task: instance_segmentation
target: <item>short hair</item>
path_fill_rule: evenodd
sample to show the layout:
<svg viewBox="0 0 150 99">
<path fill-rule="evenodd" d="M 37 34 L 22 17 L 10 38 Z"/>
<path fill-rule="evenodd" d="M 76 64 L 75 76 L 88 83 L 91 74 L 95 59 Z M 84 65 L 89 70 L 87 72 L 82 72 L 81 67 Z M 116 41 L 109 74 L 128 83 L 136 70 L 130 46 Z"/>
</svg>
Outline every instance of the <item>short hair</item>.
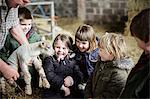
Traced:
<svg viewBox="0 0 150 99">
<path fill-rule="evenodd" d="M 149 21 L 150 15 L 150 8 L 146 9 L 143 10 L 132 19 L 130 27 L 131 35 L 134 36 L 138 37 L 138 38 L 146 43 L 149 41 L 150 31 L 150 19 Z"/>
<path fill-rule="evenodd" d="M 31 13 L 29 9 L 25 7 L 19 7 L 18 11 L 18 15 L 21 22 L 23 19 L 33 19 Z"/>
<path fill-rule="evenodd" d="M 88 51 L 92 51 L 93 50 L 97 47 L 96 38 L 96 37 L 93 27 L 89 25 L 83 24 L 84 25 L 79 26 L 77 30 L 75 35 L 75 39 L 78 39 L 82 41 L 88 41 L 90 45 L 88 46 L 90 47 Z"/>
<path fill-rule="evenodd" d="M 53 42 L 53 50 L 54 48 L 54 47 L 57 41 L 60 40 L 65 43 L 67 47 L 71 50 L 72 50 L 73 40 L 71 37 L 65 34 L 58 34 L 55 38 Z"/>
<path fill-rule="evenodd" d="M 102 36 L 99 43 L 98 42 L 98 46 L 101 50 L 101 48 L 105 50 L 106 52 L 110 54 L 110 53 L 113 54 L 115 60 L 120 59 L 121 59 L 128 56 L 127 53 L 127 47 L 124 39 L 122 35 L 121 34 L 111 33 L 106 33 L 106 34 Z"/>
</svg>

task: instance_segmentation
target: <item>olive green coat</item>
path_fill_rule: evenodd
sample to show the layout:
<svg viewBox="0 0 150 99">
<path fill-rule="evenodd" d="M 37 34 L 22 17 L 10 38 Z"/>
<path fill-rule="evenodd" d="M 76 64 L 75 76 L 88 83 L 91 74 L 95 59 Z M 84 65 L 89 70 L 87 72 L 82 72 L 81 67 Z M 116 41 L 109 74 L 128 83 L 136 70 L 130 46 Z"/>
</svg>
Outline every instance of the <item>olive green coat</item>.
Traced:
<svg viewBox="0 0 150 99">
<path fill-rule="evenodd" d="M 5 45 L 4 46 L 0 51 L 0 58 L 4 60 L 6 63 L 6 61 L 8 58 L 12 53 L 12 52 L 20 46 L 18 42 L 15 40 L 11 34 L 8 34 L 7 38 L 6 39 Z M 33 43 L 41 40 L 41 37 L 35 32 L 34 32 L 30 33 L 30 35 L 28 37 L 28 41 L 29 43 Z"/>
<path fill-rule="evenodd" d="M 124 86 L 125 86 L 126 80 L 128 76 L 129 72 L 132 68 L 134 65 L 131 59 L 127 58 L 119 61 L 105 62 L 99 62 L 97 63 L 94 71 L 92 76 L 89 78 L 85 91 L 85 97 L 88 98 L 107 99 L 110 98 L 115 98 L 119 97 L 120 94 Z"/>
</svg>

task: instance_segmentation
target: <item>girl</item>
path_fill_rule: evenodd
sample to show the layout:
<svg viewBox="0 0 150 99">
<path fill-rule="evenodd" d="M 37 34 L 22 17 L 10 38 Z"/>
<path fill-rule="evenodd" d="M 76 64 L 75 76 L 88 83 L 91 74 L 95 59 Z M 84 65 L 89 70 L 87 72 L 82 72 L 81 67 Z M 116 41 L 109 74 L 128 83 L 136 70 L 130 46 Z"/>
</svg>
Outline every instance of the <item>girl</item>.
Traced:
<svg viewBox="0 0 150 99">
<path fill-rule="evenodd" d="M 122 36 L 117 34 L 111 33 L 108 34 L 108 33 L 103 36 L 98 44 L 99 50 L 100 48 L 99 56 L 101 57 L 101 61 L 98 61 L 97 63 L 94 71 L 93 74 L 88 81 L 86 88 L 86 93 L 85 91 L 86 98 L 96 98 L 100 99 L 107 98 L 105 99 L 111 98 L 115 98 L 119 97 L 120 93 L 125 85 L 127 77 L 130 71 L 134 65 L 133 62 L 127 55 L 126 48 L 127 50 L 125 42 Z"/>
<path fill-rule="evenodd" d="M 83 88 L 79 86 L 81 89 L 85 89 L 84 88 L 86 84 L 87 80 L 93 71 L 98 58 L 98 50 L 99 52 L 97 45 L 98 40 L 95 35 L 95 33 L 92 27 L 92 26 L 84 24 L 84 25 L 79 26 L 79 27 L 76 32 L 75 37 L 75 48 L 74 52 L 76 53 L 76 57 L 75 57 L 78 62 L 81 72 L 82 70 L 83 76 L 83 82 L 82 80 L 83 84 Z"/>
<path fill-rule="evenodd" d="M 50 89 L 44 90 L 42 94 L 42 98 L 49 98 L 47 97 L 56 98 L 63 98 L 70 97 L 74 98 L 76 91 L 78 83 L 80 83 L 80 82 L 82 78 L 82 73 L 81 73 L 79 68 L 76 62 L 72 57 L 71 59 L 69 53 L 71 50 L 73 41 L 71 37 L 68 36 L 63 34 L 58 34 L 54 40 L 53 44 L 54 54 L 53 56 L 46 57 L 44 60 L 43 65 L 44 71 L 45 69 L 46 76 L 51 86 Z"/>
</svg>

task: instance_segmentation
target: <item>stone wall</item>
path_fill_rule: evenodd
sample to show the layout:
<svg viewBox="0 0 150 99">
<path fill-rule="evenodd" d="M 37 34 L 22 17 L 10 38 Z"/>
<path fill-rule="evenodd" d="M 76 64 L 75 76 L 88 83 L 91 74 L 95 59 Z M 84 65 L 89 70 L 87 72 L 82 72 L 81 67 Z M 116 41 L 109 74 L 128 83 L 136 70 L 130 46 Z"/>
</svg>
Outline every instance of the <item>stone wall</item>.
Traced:
<svg viewBox="0 0 150 99">
<path fill-rule="evenodd" d="M 97 22 L 98 20 L 98 23 L 108 23 L 114 21 L 120 21 L 122 17 L 127 15 L 127 0 L 85 0 L 86 7 L 85 8 L 85 20 L 87 20 Z"/>
<path fill-rule="evenodd" d="M 120 21 L 122 17 L 127 15 L 127 0 L 46 0 L 49 1 L 54 1 L 55 6 L 55 10 L 56 16 L 63 17 L 79 17 L 81 20 L 86 21 L 91 21 L 101 23 L 107 23 L 115 21 Z"/>
<path fill-rule="evenodd" d="M 49 1 L 54 1 L 55 11 L 56 16 L 63 17 L 76 17 L 77 15 L 77 0 L 46 0 Z"/>
</svg>

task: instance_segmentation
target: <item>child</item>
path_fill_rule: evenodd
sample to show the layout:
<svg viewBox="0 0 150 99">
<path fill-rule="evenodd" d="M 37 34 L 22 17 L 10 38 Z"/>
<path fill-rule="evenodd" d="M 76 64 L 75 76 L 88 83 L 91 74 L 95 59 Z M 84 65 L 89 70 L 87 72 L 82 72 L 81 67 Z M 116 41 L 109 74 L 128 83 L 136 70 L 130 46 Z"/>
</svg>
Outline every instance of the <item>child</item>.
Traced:
<svg viewBox="0 0 150 99">
<path fill-rule="evenodd" d="M 39 41 L 40 41 L 41 37 L 33 30 L 32 23 L 33 19 L 32 21 L 32 17 L 31 13 L 27 8 L 23 7 L 19 7 L 18 12 L 18 14 L 20 22 L 21 27 L 23 31 L 26 35 L 27 39 L 28 39 L 29 43 L 33 43 Z M 20 44 L 15 40 L 11 34 L 8 34 L 4 47 L 2 48 L 0 52 L 0 56 L 3 60 L 7 61 L 8 57 L 12 54 L 12 52 L 20 46 Z M 35 77 L 37 76 L 36 71 L 34 67 L 35 66 L 29 66 L 29 69 L 32 76 L 32 80 L 33 84 L 32 83 L 33 87 L 36 83 L 38 85 L 37 81 L 35 80 L 39 77 Z M 25 83 L 24 84 L 23 77 L 22 79 L 21 76 L 17 82 L 19 86 L 20 84 L 20 87 L 24 87 Z"/>
<path fill-rule="evenodd" d="M 79 86 L 79 88 L 84 90 L 84 88 L 89 77 L 93 71 L 98 58 L 98 53 L 99 49 L 97 48 L 97 44 L 98 40 L 95 35 L 95 33 L 92 27 L 92 26 L 84 24 L 80 26 L 79 27 L 76 32 L 75 37 L 75 48 L 74 52 L 76 53 L 76 57 L 75 57 L 78 62 L 81 72 L 82 70 L 83 75 L 83 79 L 82 84 L 84 86 Z"/>
<path fill-rule="evenodd" d="M 98 44 L 99 50 L 100 48 L 99 55 L 101 57 L 101 61 L 98 61 L 96 65 L 95 69 L 92 76 L 89 79 L 85 90 L 85 97 L 90 98 L 96 98 L 101 99 L 106 98 L 106 99 L 110 98 L 114 98 L 117 99 L 118 96 L 119 98 L 120 93 L 125 85 L 127 77 L 129 73 L 129 72 L 134 65 L 133 62 L 127 55 L 126 48 L 127 50 L 125 42 L 122 36 L 114 33 L 106 33 L 101 39 L 99 43 Z"/>
<path fill-rule="evenodd" d="M 128 80 L 127 78 L 127 83 L 123 92 L 121 96 L 121 98 L 144 98 L 149 99 L 150 97 L 149 91 L 150 73 L 149 69 L 150 63 L 150 30 L 150 8 L 148 9 L 142 10 L 141 12 L 132 19 L 130 27 L 131 35 L 135 37 L 136 40 L 139 47 L 144 50 L 144 51 L 135 67 L 132 70 L 129 75 Z"/>
<path fill-rule="evenodd" d="M 42 96 L 42 98 L 64 98 L 69 97 L 74 98 L 76 92 L 77 86 L 80 82 L 82 78 L 82 73 L 81 73 L 79 68 L 76 62 L 72 57 L 71 59 L 69 54 L 71 50 L 73 41 L 71 37 L 68 36 L 63 34 L 58 34 L 54 40 L 53 44 L 54 54 L 53 56 L 50 56 L 44 59 L 43 65 L 44 71 L 45 69 L 46 76 L 51 86 L 50 89 L 44 90 Z"/>
</svg>

